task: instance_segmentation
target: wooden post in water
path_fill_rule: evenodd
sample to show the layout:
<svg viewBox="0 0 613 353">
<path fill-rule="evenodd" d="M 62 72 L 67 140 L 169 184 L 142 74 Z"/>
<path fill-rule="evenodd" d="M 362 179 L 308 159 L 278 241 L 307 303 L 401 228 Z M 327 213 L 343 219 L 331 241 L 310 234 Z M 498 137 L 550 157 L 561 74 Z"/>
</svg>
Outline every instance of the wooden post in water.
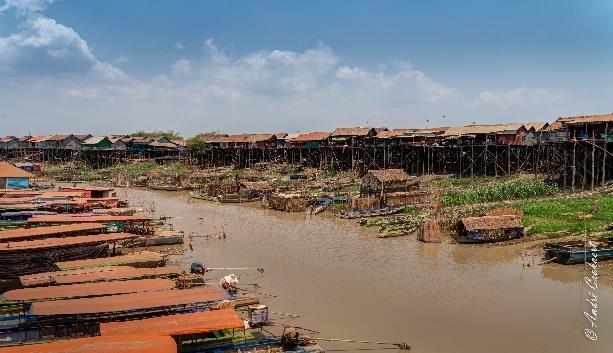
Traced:
<svg viewBox="0 0 613 353">
<path fill-rule="evenodd" d="M 591 164 L 591 186 L 590 190 L 593 191 L 596 177 L 595 168 L 595 162 L 596 146 L 595 141 L 594 134 L 593 132 L 592 141 L 592 145 Z"/>
<path fill-rule="evenodd" d="M 571 178 L 572 176 L 571 183 L 571 189 L 574 194 L 575 190 L 575 186 L 576 168 L 576 138 L 577 137 L 573 136 L 572 144 L 573 148 L 572 161 L 571 171 L 572 169 Z"/>
<path fill-rule="evenodd" d="M 601 182 L 601 186 L 605 186 L 606 172 L 606 161 L 608 152 L 607 148 L 608 128 L 608 121 L 605 125 L 605 133 L 603 137 L 603 156 L 602 161 Z"/>
</svg>

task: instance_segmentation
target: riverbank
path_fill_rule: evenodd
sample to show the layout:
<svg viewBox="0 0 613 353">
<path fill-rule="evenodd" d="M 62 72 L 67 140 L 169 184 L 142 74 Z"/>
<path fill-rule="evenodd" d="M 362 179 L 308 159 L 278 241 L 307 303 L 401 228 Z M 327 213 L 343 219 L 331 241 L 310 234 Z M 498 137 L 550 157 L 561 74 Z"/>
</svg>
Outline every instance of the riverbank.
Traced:
<svg viewBox="0 0 613 353">
<path fill-rule="evenodd" d="M 613 193 L 610 187 L 599 188 L 593 192 L 580 192 L 572 194 L 563 191 L 540 176 L 519 174 L 497 177 L 459 178 L 447 175 L 430 175 L 417 178 L 420 190 L 433 196 L 425 204 L 408 206 L 401 215 L 369 218 L 365 225 L 377 225 L 381 237 L 408 234 L 425 219 L 439 219 L 444 240 L 450 241 L 462 217 L 479 216 L 485 212 L 499 208 L 513 208 L 523 213 L 522 222 L 527 231 L 527 239 L 539 240 L 542 236 L 559 240 L 585 233 L 598 237 L 611 237 L 613 233 L 609 228 L 613 222 Z M 348 172 L 329 172 L 292 165 L 276 164 L 263 165 L 253 169 L 240 169 L 224 168 L 202 169 L 182 163 L 157 164 L 146 161 L 119 165 L 109 168 L 95 170 L 71 166 L 45 166 L 42 171 L 46 177 L 62 180 L 79 180 L 125 187 L 139 186 L 172 191 L 191 190 L 194 197 L 216 201 L 222 196 L 226 198 L 222 202 L 258 201 L 263 193 L 280 193 L 297 199 L 291 205 L 280 207 L 289 210 L 309 210 L 308 205 L 323 197 L 334 201 L 329 207 L 321 207 L 325 215 L 332 215 L 347 210 L 350 206 L 346 203 L 336 201 L 360 197 L 360 183 L 359 174 Z"/>
</svg>

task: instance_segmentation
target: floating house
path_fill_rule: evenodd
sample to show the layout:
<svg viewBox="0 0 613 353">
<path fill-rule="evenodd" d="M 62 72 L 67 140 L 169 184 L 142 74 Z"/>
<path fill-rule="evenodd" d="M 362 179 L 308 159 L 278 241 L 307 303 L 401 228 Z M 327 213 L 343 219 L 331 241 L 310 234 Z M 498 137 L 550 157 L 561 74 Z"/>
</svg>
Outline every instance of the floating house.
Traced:
<svg viewBox="0 0 613 353">
<path fill-rule="evenodd" d="M 25 171 L 10 164 L 6 163 L 0 163 L 0 189 L 18 189 L 29 188 L 30 183 L 30 179 L 33 175 Z"/>
<path fill-rule="evenodd" d="M 333 131 L 330 135 L 329 141 L 331 145 L 338 145 L 342 146 L 344 145 L 351 146 L 362 145 L 369 139 L 375 136 L 377 132 L 374 128 L 370 127 L 356 127 L 352 128 L 338 128 Z"/>
<path fill-rule="evenodd" d="M 61 135 L 57 134 L 48 137 L 37 142 L 36 147 L 40 148 L 55 149 L 71 149 L 75 150 L 80 148 L 83 141 L 79 139 L 76 135 L 68 134 L 63 134 Z M 83 134 L 78 136 L 84 136 Z"/>
<path fill-rule="evenodd" d="M 287 144 L 292 148 L 318 149 L 326 143 L 331 134 L 330 132 L 311 132 L 307 133 L 294 134 L 289 138 L 286 139 Z"/>
<path fill-rule="evenodd" d="M 82 149 L 90 149 L 94 150 L 107 149 L 111 149 L 112 145 L 111 141 L 105 136 L 93 136 L 83 141 L 83 142 L 81 146 Z"/>
<path fill-rule="evenodd" d="M 362 177 L 360 190 L 362 196 L 373 195 L 382 195 L 389 192 L 393 192 L 408 191 L 413 186 L 417 185 L 417 179 L 409 175 L 402 169 L 385 169 L 383 170 L 371 170 Z"/>
<path fill-rule="evenodd" d="M 463 218 L 460 222 L 455 240 L 460 243 L 478 243 L 493 242 L 514 239 L 524 235 L 524 228 L 521 221 L 521 218 L 515 215 L 501 215 L 499 216 L 491 216 L 471 217 Z"/>
<path fill-rule="evenodd" d="M 13 136 L 7 136 L 0 138 L 0 149 L 15 149 L 19 147 L 19 140 L 17 137 Z"/>
</svg>

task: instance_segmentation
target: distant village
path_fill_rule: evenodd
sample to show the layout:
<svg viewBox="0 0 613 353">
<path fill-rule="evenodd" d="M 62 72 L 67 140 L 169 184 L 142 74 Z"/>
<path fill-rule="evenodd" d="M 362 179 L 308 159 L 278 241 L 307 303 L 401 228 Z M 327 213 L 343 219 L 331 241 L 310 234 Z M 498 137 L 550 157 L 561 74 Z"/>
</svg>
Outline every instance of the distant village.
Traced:
<svg viewBox="0 0 613 353">
<path fill-rule="evenodd" d="M 217 133 L 200 134 L 189 140 L 205 148 L 310 149 L 317 149 L 323 146 L 354 146 L 369 145 L 376 146 L 399 145 L 426 145 L 430 146 L 477 145 L 530 145 L 579 140 L 613 141 L 613 114 L 569 117 L 560 117 L 552 123 L 541 121 L 518 123 L 479 125 L 475 124 L 457 127 L 410 128 L 394 129 L 371 127 L 338 128 L 329 132 L 324 131 L 299 133 L 237 134 L 233 135 Z M 90 134 L 57 134 L 46 136 L 5 136 L 0 139 L 0 149 L 8 150 L 23 149 L 108 150 L 157 151 L 180 151 L 190 147 L 185 139 L 175 139 L 165 136 L 140 136 L 120 135 L 94 136 Z"/>
</svg>

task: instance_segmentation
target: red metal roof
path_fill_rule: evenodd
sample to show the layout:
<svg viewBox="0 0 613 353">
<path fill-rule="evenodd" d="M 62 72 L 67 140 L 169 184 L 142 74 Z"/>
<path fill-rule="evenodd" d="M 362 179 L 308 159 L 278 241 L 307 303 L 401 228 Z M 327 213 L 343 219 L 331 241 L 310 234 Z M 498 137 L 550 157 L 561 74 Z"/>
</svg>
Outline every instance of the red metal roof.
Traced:
<svg viewBox="0 0 613 353">
<path fill-rule="evenodd" d="M 86 283 L 41 287 L 36 287 L 17 289 L 8 291 L 2 294 L 3 300 L 22 301 L 27 301 L 62 298 L 71 298 L 113 295 L 131 293 L 136 293 L 169 290 L 175 287 L 175 282 L 168 279 L 143 279 L 141 280 L 131 280 L 106 282 Z"/>
<path fill-rule="evenodd" d="M 608 114 L 594 115 L 584 116 L 566 117 L 557 119 L 564 124 L 571 124 L 594 123 L 600 123 L 613 122 L 613 112 L 612 114 Z"/>
<path fill-rule="evenodd" d="M 162 255 L 158 253 L 149 251 L 142 251 L 136 253 L 111 257 L 103 258 L 57 262 L 56 265 L 59 269 L 64 270 L 83 268 L 96 267 L 102 266 L 127 265 L 137 262 L 162 262 L 164 259 Z"/>
<path fill-rule="evenodd" d="M 177 353 L 177 345 L 172 337 L 163 335 L 117 335 L 110 337 L 105 337 L 99 336 L 75 339 L 59 340 L 50 343 L 28 344 L 14 346 L 2 348 L 3 353 Z"/>
<path fill-rule="evenodd" d="M 161 334 L 175 336 L 204 333 L 227 329 L 240 328 L 244 328 L 244 324 L 242 320 L 233 309 L 217 310 L 164 316 L 140 320 L 118 322 L 100 323 L 100 331 L 102 336 L 108 336 L 124 334 Z"/>
<path fill-rule="evenodd" d="M 154 268 L 137 268 L 129 266 L 107 266 L 105 267 L 98 267 L 61 271 L 48 272 L 21 276 L 19 278 L 23 286 L 30 287 L 50 284 L 64 284 L 87 283 L 141 278 L 180 274 L 183 270 L 178 266 L 170 266 Z"/>
<path fill-rule="evenodd" d="M 8 240 L 13 241 L 20 239 L 27 239 L 43 237 L 59 237 L 66 233 L 81 232 L 103 230 L 107 228 L 103 224 L 95 223 L 88 224 L 72 224 L 56 226 L 40 227 L 25 229 L 18 229 L 8 230 L 0 232 L 0 242 L 4 242 Z"/>
<path fill-rule="evenodd" d="M 97 243 L 111 242 L 116 241 L 135 238 L 138 236 L 137 235 L 125 233 L 113 233 L 109 234 L 101 234 L 81 236 L 58 238 L 53 238 L 14 242 L 0 243 L 0 252 L 7 252 L 21 250 L 27 250 L 47 248 L 62 247 L 79 245 Z"/>
<path fill-rule="evenodd" d="M 142 221 L 146 221 L 150 218 L 141 214 L 136 214 L 134 215 L 117 216 L 111 215 L 80 216 L 64 215 L 53 215 L 30 218 L 26 221 L 28 224 L 49 223 L 103 223 L 125 221 L 131 221 L 135 222 Z"/>
<path fill-rule="evenodd" d="M 177 305 L 207 302 L 215 302 L 229 298 L 227 294 L 222 288 L 212 287 L 201 287 L 182 290 L 174 290 L 140 293 L 125 294 L 94 298 L 87 298 L 37 302 L 33 303 L 30 309 L 30 314 L 35 315 L 67 315 L 84 314 L 105 313 L 152 308 L 156 308 Z"/>
</svg>

